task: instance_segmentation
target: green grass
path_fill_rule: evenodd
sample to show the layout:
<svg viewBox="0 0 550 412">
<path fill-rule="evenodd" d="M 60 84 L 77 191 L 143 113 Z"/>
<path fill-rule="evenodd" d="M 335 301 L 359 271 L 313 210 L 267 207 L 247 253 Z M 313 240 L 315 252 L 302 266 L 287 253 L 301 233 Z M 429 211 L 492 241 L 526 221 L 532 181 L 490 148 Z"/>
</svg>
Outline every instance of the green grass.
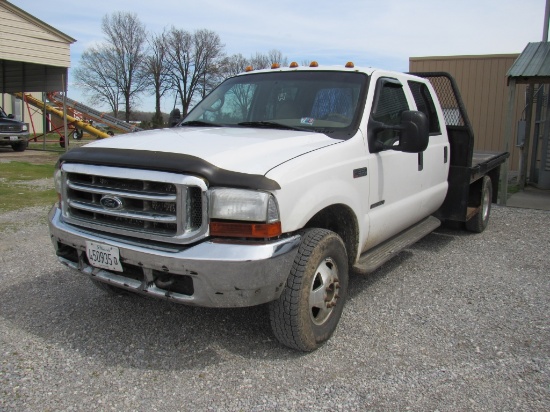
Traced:
<svg viewBox="0 0 550 412">
<path fill-rule="evenodd" d="M 7 163 L 0 163 L 0 213 L 19 209 L 27 207 L 52 205 L 57 199 L 57 194 L 52 186 L 53 182 L 49 185 L 39 184 L 33 184 L 33 181 L 48 178 L 52 178 L 55 168 L 54 164 L 34 164 L 22 162 L 11 162 Z"/>
<path fill-rule="evenodd" d="M 31 136 L 31 140 L 29 140 L 29 148 L 34 149 L 52 151 L 63 153 L 65 152 L 65 148 L 61 147 L 59 143 L 60 136 L 56 133 L 48 133 L 46 136 L 46 142 L 44 143 L 43 139 L 44 139 L 43 135 L 39 135 L 36 142 L 32 140 L 33 136 Z M 95 137 L 85 134 L 82 140 L 76 140 L 70 137 L 69 144 L 70 148 L 78 147 L 97 140 Z"/>
</svg>

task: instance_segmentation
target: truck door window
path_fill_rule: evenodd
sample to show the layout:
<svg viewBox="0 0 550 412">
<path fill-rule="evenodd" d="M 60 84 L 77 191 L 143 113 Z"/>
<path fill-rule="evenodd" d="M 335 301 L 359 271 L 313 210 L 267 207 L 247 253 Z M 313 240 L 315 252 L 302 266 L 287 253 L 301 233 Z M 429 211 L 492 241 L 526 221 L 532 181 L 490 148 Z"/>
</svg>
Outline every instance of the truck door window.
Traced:
<svg viewBox="0 0 550 412">
<path fill-rule="evenodd" d="M 441 132 L 439 121 L 434 103 L 428 87 L 424 83 L 412 81 L 409 81 L 408 83 L 414 98 L 418 110 L 422 112 L 427 116 L 429 123 L 429 129 L 430 135 L 440 134 Z"/>
<path fill-rule="evenodd" d="M 372 120 L 388 125 L 399 125 L 401 121 L 401 115 L 403 111 L 409 110 L 409 106 L 402 86 L 397 80 L 392 79 L 380 78 L 378 84 L 377 97 L 371 115 Z M 391 145 L 397 141 L 399 136 L 399 132 L 395 130 L 383 130 L 377 132 L 373 138 L 374 140 L 378 140 L 387 145 Z"/>
</svg>

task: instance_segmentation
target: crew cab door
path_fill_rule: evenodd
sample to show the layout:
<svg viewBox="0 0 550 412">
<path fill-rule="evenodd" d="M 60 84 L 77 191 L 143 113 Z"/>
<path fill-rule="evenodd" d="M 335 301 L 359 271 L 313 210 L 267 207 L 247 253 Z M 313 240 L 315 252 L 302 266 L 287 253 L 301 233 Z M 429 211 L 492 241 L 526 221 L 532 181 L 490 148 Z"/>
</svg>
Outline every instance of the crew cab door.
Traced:
<svg viewBox="0 0 550 412">
<path fill-rule="evenodd" d="M 370 225 L 369 235 L 364 250 L 374 246 L 391 237 L 431 214 L 437 207 L 431 198 L 435 187 L 441 179 L 445 180 L 446 176 L 439 170 L 435 171 L 440 177 L 432 177 L 434 159 L 438 157 L 437 162 L 444 164 L 443 152 L 436 154 L 429 141 L 427 147 L 414 153 L 398 150 L 403 133 L 400 129 L 404 114 L 417 108 L 414 98 L 405 79 L 381 76 L 377 78 L 373 77 L 372 82 L 375 86 L 367 130 L 368 149 L 370 153 L 369 160 L 370 189 L 368 210 Z"/>
</svg>

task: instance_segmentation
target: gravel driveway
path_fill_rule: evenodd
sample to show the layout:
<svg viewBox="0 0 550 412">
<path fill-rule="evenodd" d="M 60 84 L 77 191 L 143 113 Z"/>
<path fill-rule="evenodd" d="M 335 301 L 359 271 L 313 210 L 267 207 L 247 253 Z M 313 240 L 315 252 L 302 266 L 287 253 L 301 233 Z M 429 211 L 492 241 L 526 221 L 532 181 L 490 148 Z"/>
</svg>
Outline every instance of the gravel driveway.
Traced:
<svg viewBox="0 0 550 412">
<path fill-rule="evenodd" d="M 47 231 L 45 208 L 38 208 L 0 215 L 0 411 L 52 411 L 109 410 L 164 411 L 223 410 L 234 411 L 319 410 L 429 410 L 452 411 L 550 410 L 550 212 L 494 207 L 488 231 L 478 235 L 445 229 L 434 232 L 368 277 L 352 276 L 350 297 L 335 336 L 322 349 L 310 354 L 296 353 L 278 344 L 271 335 L 265 307 L 223 310 L 186 307 L 138 297 L 112 297 L 95 288 L 88 280 L 57 263 Z"/>
</svg>

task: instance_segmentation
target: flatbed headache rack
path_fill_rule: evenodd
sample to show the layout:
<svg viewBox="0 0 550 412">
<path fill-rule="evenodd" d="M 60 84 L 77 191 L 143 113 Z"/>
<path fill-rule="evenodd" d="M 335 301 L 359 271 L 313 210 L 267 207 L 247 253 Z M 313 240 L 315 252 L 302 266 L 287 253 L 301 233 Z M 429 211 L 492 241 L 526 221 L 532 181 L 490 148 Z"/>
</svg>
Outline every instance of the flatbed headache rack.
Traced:
<svg viewBox="0 0 550 412">
<path fill-rule="evenodd" d="M 509 152 L 474 152 L 474 133 L 458 88 L 454 79 L 448 72 L 418 72 L 410 74 L 427 79 L 432 84 L 440 102 L 444 114 L 450 145 L 450 151 L 449 190 L 444 203 L 435 215 L 438 219 L 465 222 L 476 214 L 481 202 L 481 192 L 483 177 L 489 175 L 492 185 L 492 202 L 496 202 L 498 195 L 500 167 L 509 156 Z"/>
</svg>

